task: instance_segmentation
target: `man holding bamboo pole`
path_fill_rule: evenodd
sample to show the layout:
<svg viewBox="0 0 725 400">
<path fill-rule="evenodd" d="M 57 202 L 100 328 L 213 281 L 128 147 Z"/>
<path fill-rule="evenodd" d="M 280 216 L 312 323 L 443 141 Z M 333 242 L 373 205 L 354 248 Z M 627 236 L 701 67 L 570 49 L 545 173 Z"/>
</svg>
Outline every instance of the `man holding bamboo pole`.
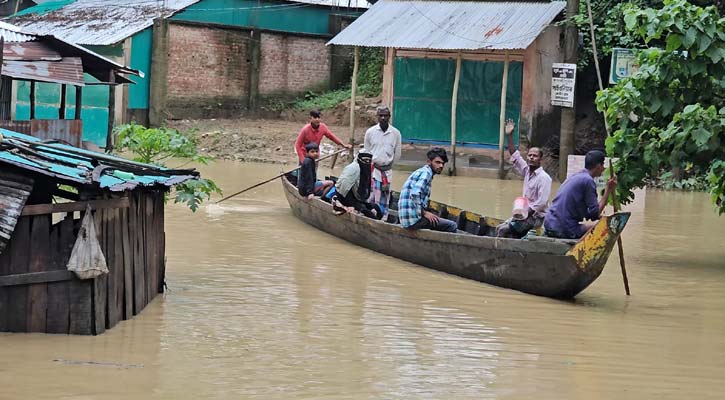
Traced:
<svg viewBox="0 0 725 400">
<path fill-rule="evenodd" d="M 567 179 L 559 189 L 545 217 L 544 225 L 546 236 L 569 239 L 577 239 L 583 236 L 594 224 L 588 223 L 580 224 L 583 220 L 588 219 L 593 221 L 598 220 L 606 205 L 608 199 L 617 184 L 616 176 L 609 179 L 606 186 L 605 193 L 598 202 L 596 184 L 594 179 L 602 175 L 605 169 L 605 154 L 598 150 L 592 150 L 585 155 L 585 168 Z"/>
</svg>

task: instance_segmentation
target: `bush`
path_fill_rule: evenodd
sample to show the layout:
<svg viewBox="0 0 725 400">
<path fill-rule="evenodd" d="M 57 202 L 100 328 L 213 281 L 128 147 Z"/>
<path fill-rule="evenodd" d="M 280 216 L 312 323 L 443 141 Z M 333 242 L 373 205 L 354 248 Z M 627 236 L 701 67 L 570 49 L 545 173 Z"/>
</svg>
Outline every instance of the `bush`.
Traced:
<svg viewBox="0 0 725 400">
<path fill-rule="evenodd" d="M 133 123 L 117 126 L 114 130 L 117 145 L 115 150 L 121 152 L 126 151 L 134 153 L 134 161 L 166 167 L 165 162 L 172 158 L 207 164 L 211 158 L 200 155 L 197 148 L 197 140 L 192 134 L 165 127 L 159 128 L 149 128 Z M 185 203 L 194 213 L 202 202 L 210 199 L 213 193 L 223 194 L 221 190 L 211 179 L 200 179 L 174 185 L 174 197 L 175 203 Z"/>
</svg>

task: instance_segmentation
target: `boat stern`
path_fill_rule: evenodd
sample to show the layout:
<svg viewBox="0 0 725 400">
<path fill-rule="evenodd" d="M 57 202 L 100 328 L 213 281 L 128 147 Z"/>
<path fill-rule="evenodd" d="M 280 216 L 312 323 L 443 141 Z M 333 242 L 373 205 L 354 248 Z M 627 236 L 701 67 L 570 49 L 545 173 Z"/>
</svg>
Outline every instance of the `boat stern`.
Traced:
<svg viewBox="0 0 725 400">
<path fill-rule="evenodd" d="M 570 249 L 567 254 L 575 258 L 577 267 L 588 274 L 595 274 L 595 278 L 600 274 L 619 236 L 624 229 L 631 215 L 629 212 L 619 212 L 612 215 L 602 217 L 595 226 Z"/>
</svg>

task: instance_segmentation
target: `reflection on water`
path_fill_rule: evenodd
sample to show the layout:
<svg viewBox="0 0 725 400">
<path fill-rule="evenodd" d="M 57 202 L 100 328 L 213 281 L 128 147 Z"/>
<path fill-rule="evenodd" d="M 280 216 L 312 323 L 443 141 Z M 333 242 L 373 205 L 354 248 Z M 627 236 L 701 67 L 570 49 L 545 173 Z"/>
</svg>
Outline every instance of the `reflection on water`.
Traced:
<svg viewBox="0 0 725 400">
<path fill-rule="evenodd" d="M 612 257 L 602 277 L 572 302 L 562 302 L 497 288 L 432 271 L 346 243 L 296 220 L 288 209 L 278 183 L 271 183 L 218 205 L 206 206 L 194 215 L 176 204 L 167 207 L 167 295 L 158 298 L 139 316 L 98 337 L 0 334 L 0 399 L 189 398 L 364 398 L 631 399 L 654 398 L 721 398 L 725 383 L 725 250 L 722 245 L 725 230 L 703 194 L 649 192 L 632 207 L 633 216 L 623 238 L 633 296 L 625 298 L 616 257 Z M 511 199 L 520 193 L 520 182 L 436 177 L 432 198 L 486 214 L 502 216 L 510 211 Z M 230 192 L 278 173 L 276 166 L 218 163 L 202 170 Z M 395 184 L 400 187 L 404 174 L 397 171 Z"/>
</svg>

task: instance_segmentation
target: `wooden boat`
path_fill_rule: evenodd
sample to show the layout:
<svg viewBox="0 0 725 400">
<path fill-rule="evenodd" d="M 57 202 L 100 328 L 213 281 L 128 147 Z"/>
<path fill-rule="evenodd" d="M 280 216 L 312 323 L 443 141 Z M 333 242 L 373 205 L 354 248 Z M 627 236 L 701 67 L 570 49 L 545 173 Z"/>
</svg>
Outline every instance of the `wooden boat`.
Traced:
<svg viewBox="0 0 725 400">
<path fill-rule="evenodd" d="M 484 216 L 441 203 L 431 201 L 430 207 L 441 217 L 458 222 L 460 233 L 447 233 L 428 230 L 411 231 L 403 228 L 398 224 L 374 220 L 358 214 L 334 215 L 330 204 L 317 198 L 309 201 L 300 196 L 295 185 L 289 181 L 295 177 L 281 177 L 282 185 L 293 214 L 303 221 L 329 234 L 374 251 L 437 270 L 501 287 L 536 295 L 557 298 L 572 298 L 586 288 L 599 277 L 618 237 L 628 221 L 630 213 L 622 212 L 602 217 L 592 230 L 579 240 L 564 240 L 536 236 L 529 239 L 495 238 L 495 228 L 502 220 Z M 398 193 L 393 192 L 390 206 L 397 205 Z"/>
</svg>

